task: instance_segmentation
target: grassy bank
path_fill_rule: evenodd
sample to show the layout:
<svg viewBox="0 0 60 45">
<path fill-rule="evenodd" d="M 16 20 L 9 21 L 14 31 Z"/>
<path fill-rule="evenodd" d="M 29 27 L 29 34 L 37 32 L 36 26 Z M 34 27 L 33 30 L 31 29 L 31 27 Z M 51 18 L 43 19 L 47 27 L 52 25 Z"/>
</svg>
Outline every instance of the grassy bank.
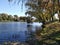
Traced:
<svg viewBox="0 0 60 45">
<path fill-rule="evenodd" d="M 39 32 L 39 30 L 37 34 L 36 32 L 36 39 L 40 42 L 42 42 L 42 44 L 51 45 L 59 45 L 60 41 L 60 22 L 53 22 L 49 24 L 46 24 L 44 29 Z"/>
<path fill-rule="evenodd" d="M 24 43 L 20 42 L 3 42 L 5 43 L 1 44 L 0 45 L 30 45 L 28 43 L 22 42 Z"/>
</svg>

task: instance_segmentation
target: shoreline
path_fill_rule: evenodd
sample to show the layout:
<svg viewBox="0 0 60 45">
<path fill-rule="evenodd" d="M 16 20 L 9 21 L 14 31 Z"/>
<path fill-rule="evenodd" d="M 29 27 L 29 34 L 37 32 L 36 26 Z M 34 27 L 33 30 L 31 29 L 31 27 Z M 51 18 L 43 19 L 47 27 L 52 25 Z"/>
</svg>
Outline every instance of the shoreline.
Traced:
<svg viewBox="0 0 60 45">
<path fill-rule="evenodd" d="M 0 45 L 30 45 L 28 43 L 24 42 L 5 42 L 1 44 Z"/>
</svg>

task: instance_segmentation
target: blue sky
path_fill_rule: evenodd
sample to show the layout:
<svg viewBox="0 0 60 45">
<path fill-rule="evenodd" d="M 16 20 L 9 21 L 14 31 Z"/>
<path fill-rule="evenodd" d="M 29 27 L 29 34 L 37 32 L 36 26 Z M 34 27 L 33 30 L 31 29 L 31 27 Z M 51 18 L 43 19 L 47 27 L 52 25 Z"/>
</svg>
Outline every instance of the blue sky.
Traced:
<svg viewBox="0 0 60 45">
<path fill-rule="evenodd" d="M 25 14 L 24 14 L 26 10 L 24 6 L 23 8 L 23 12 L 20 5 L 12 3 L 10 3 L 6 0 L 0 0 L 0 13 L 5 13 L 13 15 L 15 15 L 15 14 L 19 16 L 25 16 Z"/>
</svg>

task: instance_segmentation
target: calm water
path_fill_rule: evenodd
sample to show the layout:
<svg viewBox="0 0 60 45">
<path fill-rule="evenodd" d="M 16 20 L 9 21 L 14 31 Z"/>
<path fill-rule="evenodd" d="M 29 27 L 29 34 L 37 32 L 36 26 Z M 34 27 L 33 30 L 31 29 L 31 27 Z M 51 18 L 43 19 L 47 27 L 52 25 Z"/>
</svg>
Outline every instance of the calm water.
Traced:
<svg viewBox="0 0 60 45">
<path fill-rule="evenodd" d="M 23 42 L 27 40 L 27 36 L 28 38 L 32 32 L 35 32 L 36 27 L 40 27 L 41 25 L 38 24 L 37 26 L 37 23 L 30 24 L 30 26 L 26 24 L 28 23 L 24 22 L 0 22 L 0 44 L 1 42 L 14 41 L 19 41 Z"/>
</svg>

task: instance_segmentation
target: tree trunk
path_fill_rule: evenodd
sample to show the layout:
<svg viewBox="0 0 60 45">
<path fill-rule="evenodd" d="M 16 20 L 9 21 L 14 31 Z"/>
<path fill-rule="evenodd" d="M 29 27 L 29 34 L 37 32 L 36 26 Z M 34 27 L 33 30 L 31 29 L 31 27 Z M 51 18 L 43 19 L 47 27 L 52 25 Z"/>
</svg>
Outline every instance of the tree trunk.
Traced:
<svg viewBox="0 0 60 45">
<path fill-rule="evenodd" d="M 42 24 L 42 29 L 45 28 L 45 23 L 46 25 L 45 21 L 42 21 L 43 25 Z"/>
<path fill-rule="evenodd" d="M 60 14 L 58 14 L 59 20 L 60 23 Z"/>
<path fill-rule="evenodd" d="M 58 12 L 59 21 L 60 23 L 60 9 Z"/>
<path fill-rule="evenodd" d="M 52 15 L 52 17 L 52 23 L 54 20 Z"/>
</svg>

